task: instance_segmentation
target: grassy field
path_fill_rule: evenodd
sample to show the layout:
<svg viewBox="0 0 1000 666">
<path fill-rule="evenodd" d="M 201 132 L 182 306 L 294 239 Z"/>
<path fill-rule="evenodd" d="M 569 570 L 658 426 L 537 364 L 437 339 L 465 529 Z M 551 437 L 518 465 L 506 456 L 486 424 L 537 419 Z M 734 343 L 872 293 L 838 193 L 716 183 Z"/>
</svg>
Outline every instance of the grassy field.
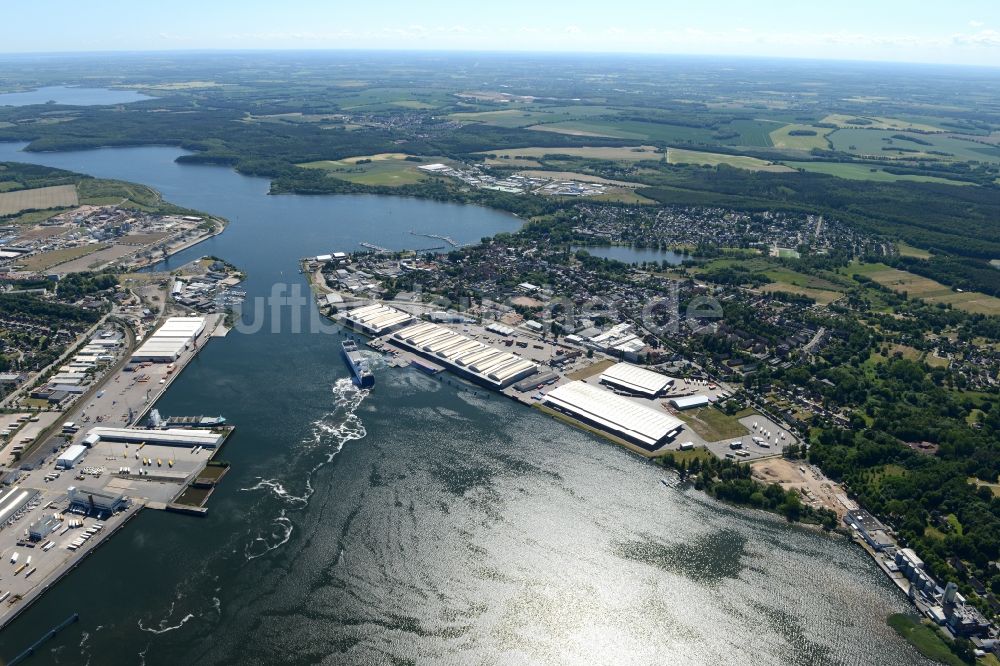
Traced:
<svg viewBox="0 0 1000 666">
<path fill-rule="evenodd" d="M 406 160 L 407 155 L 403 153 L 384 153 L 375 155 L 351 157 L 340 160 L 326 160 L 299 164 L 298 166 L 326 170 L 330 176 L 351 182 L 365 185 L 386 186 L 415 184 L 429 177 L 417 167 L 430 162 L 414 162 Z M 371 160 L 360 165 L 359 163 L 364 160 Z"/>
<path fill-rule="evenodd" d="M 148 212 L 154 212 L 166 214 L 173 213 L 187 214 L 191 212 L 164 201 L 158 192 L 152 188 L 140 184 L 114 180 L 88 178 L 79 182 L 77 186 L 81 203 L 96 205 L 121 205 L 135 208 Z"/>
<path fill-rule="evenodd" d="M 980 144 L 945 135 L 910 134 L 891 130 L 853 129 L 840 129 L 831 133 L 829 137 L 836 150 L 858 154 L 871 155 L 901 159 L 918 159 L 922 157 L 937 159 L 964 161 L 1000 162 L 1000 147 Z M 904 135 L 929 144 L 925 145 L 893 137 L 896 135 Z"/>
<path fill-rule="evenodd" d="M 677 463 L 685 462 L 689 464 L 695 460 L 703 462 L 713 459 L 715 456 L 706 447 L 701 446 L 684 451 L 671 451 L 670 454 Z"/>
<path fill-rule="evenodd" d="M 705 407 L 696 409 L 679 411 L 675 414 L 697 433 L 700 437 L 709 442 L 714 442 L 746 435 L 749 431 L 737 420 L 750 414 L 741 413 L 731 416 L 713 407 Z"/>
<path fill-rule="evenodd" d="M 987 654 L 986 656 L 978 660 L 979 666 L 1000 666 L 1000 658 L 993 654 Z"/>
<path fill-rule="evenodd" d="M 84 256 L 63 262 L 52 268 L 60 274 L 65 274 L 98 269 L 114 261 L 137 251 L 138 247 L 114 244 Z"/>
<path fill-rule="evenodd" d="M 896 243 L 897 250 L 901 256 L 908 257 L 913 257 L 923 259 L 927 259 L 931 257 L 931 253 L 926 251 L 909 245 L 901 241 Z"/>
<path fill-rule="evenodd" d="M 962 186 L 971 186 L 975 183 L 938 177 L 912 174 L 894 174 L 877 167 L 872 167 L 868 165 L 852 163 L 787 161 L 783 163 L 790 167 L 817 173 L 821 173 L 852 180 L 862 180 L 878 182 L 910 181 L 921 182 L 934 182 Z"/>
<path fill-rule="evenodd" d="M 870 125 L 849 122 L 860 117 L 843 114 L 831 114 L 823 118 L 821 122 L 836 125 L 841 128 L 860 128 L 890 130 L 911 130 L 923 132 L 943 132 L 942 128 L 925 124 L 910 122 L 902 119 L 873 116 L 859 116 L 865 120 L 870 121 Z"/>
<path fill-rule="evenodd" d="M 978 487 L 989 487 L 995 497 L 1000 497 L 1000 484 L 986 482 L 973 477 L 969 481 Z"/>
<path fill-rule="evenodd" d="M 831 130 L 802 124 L 789 124 L 770 132 L 770 138 L 773 146 L 777 148 L 810 152 L 813 148 L 824 150 L 830 148 L 825 135 Z M 800 136 L 791 135 L 790 131 L 815 131 L 816 135 Z"/>
<path fill-rule="evenodd" d="M 411 109 L 422 110 L 437 108 L 437 105 L 415 100 L 398 100 L 390 103 L 394 106 Z"/>
<path fill-rule="evenodd" d="M 946 303 L 955 308 L 968 312 L 991 315 L 1000 315 L 1000 299 L 977 292 L 957 292 L 933 280 L 876 263 L 851 266 L 850 272 L 854 275 L 863 275 L 899 293 L 904 293 L 910 298 L 920 299 L 930 303 Z"/>
<path fill-rule="evenodd" d="M 559 180 L 573 180 L 583 182 L 591 182 L 623 187 L 642 187 L 642 184 L 608 179 L 595 175 L 576 172 L 563 171 L 529 170 L 525 170 L 518 173 L 526 176 L 544 178 L 549 178 Z"/>
<path fill-rule="evenodd" d="M 424 105 L 418 108 L 435 108 L 454 101 L 446 92 L 428 91 L 417 88 L 395 88 L 389 87 L 381 88 L 375 87 L 348 93 L 338 99 L 341 110 L 357 110 L 367 107 L 374 111 L 379 107 L 394 107 L 410 105 L 417 103 Z"/>
<path fill-rule="evenodd" d="M 778 292 L 782 292 L 806 296 L 813 299 L 819 304 L 826 305 L 840 298 L 843 294 L 838 291 L 825 290 L 806 287 L 784 282 L 774 282 L 762 286 L 760 290 L 769 293 Z"/>
<path fill-rule="evenodd" d="M 618 110 L 602 106 L 568 106 L 540 107 L 535 104 L 525 104 L 512 108 L 493 111 L 471 112 L 461 112 L 449 114 L 449 119 L 467 122 L 476 122 L 499 127 L 518 128 L 542 124 L 586 119 L 598 116 L 614 115 L 620 113 Z"/>
<path fill-rule="evenodd" d="M 739 133 L 739 139 L 725 142 L 746 146 L 754 146 L 769 147 L 773 146 L 773 142 L 769 133 L 777 126 L 774 122 L 755 120 L 748 120 L 744 119 L 731 122 L 727 128 Z"/>
<path fill-rule="evenodd" d="M 963 666 L 964 662 L 956 655 L 950 649 L 939 635 L 936 630 L 922 623 L 919 619 L 907 614 L 893 614 L 887 619 L 887 623 L 903 638 L 916 648 L 923 656 L 949 666 Z"/>
<path fill-rule="evenodd" d="M 722 164 L 752 171 L 785 172 L 790 172 L 794 170 L 785 165 L 747 156 L 731 155 L 719 153 L 704 152 L 675 148 L 668 148 L 667 161 L 671 164 L 692 164 L 714 166 Z"/>
<path fill-rule="evenodd" d="M 587 159 L 633 162 L 638 161 L 660 161 L 663 156 L 654 146 L 642 145 L 640 146 L 614 147 L 531 147 L 489 151 L 484 154 L 494 155 L 498 158 L 509 158 L 495 163 L 517 165 L 516 158 L 538 159 L 548 155 L 565 155 Z"/>
<path fill-rule="evenodd" d="M 629 204 L 640 204 L 645 205 L 658 203 L 656 201 L 643 196 L 630 189 L 623 189 L 616 191 L 608 191 L 603 194 L 594 196 L 589 198 L 593 200 L 615 202 Z"/>
<path fill-rule="evenodd" d="M 98 244 L 89 244 L 76 247 L 66 248 L 40 253 L 16 262 L 25 269 L 33 271 L 43 271 L 55 266 L 86 256 L 109 247 L 108 245 Z"/>
<path fill-rule="evenodd" d="M 842 279 L 832 275 L 829 280 L 823 277 L 804 274 L 774 263 L 762 257 L 748 259 L 736 257 L 717 259 L 709 262 L 702 267 L 695 269 L 688 269 L 694 273 L 721 268 L 739 266 L 751 272 L 762 273 L 774 282 L 786 286 L 786 291 L 790 291 L 794 287 L 837 292 L 838 297 L 845 286 L 832 280 Z"/>
<path fill-rule="evenodd" d="M 0 193 L 0 217 L 11 216 L 26 210 L 36 209 L 40 210 L 56 208 L 64 208 L 78 205 L 78 198 L 76 185 L 59 185 L 54 186 Z"/>
<path fill-rule="evenodd" d="M 527 129 L 581 136 L 595 136 L 615 138 L 684 143 L 688 142 L 705 143 L 714 143 L 712 130 L 708 129 L 639 121 L 594 120 L 576 120 L 529 126 Z"/>
</svg>

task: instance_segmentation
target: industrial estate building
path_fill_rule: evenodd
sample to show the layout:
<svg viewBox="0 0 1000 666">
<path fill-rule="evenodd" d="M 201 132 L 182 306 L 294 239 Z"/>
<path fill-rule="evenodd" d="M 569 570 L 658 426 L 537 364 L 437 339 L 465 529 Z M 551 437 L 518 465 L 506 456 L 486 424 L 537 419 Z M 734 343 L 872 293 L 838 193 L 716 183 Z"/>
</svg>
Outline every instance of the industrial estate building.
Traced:
<svg viewBox="0 0 1000 666">
<path fill-rule="evenodd" d="M 91 514 L 110 514 L 127 507 L 127 498 L 121 493 L 105 489 L 97 489 L 81 487 L 68 487 L 68 494 L 71 510 Z"/>
<path fill-rule="evenodd" d="M 708 406 L 710 401 L 708 397 L 704 395 L 690 395 L 692 396 L 687 396 L 672 398 L 669 402 L 676 410 L 683 410 L 704 407 Z"/>
<path fill-rule="evenodd" d="M 200 446 L 204 448 L 214 449 L 221 445 L 227 435 L 203 429 L 147 429 L 96 427 L 91 429 L 84 440 L 85 445 L 91 446 L 101 441 L 141 444 L 190 447 Z"/>
<path fill-rule="evenodd" d="M 167 363 L 174 362 L 195 340 L 204 331 L 206 324 L 206 317 L 170 317 L 140 347 L 133 352 L 131 359 L 134 363 L 144 362 Z"/>
<path fill-rule="evenodd" d="M 343 317 L 344 322 L 353 328 L 373 336 L 380 336 L 412 321 L 412 316 L 395 308 L 379 304 L 373 304 L 354 309 L 346 313 Z"/>
<path fill-rule="evenodd" d="M 87 447 L 80 444 L 75 444 L 70 446 L 58 456 L 55 465 L 57 469 L 72 469 L 86 455 Z"/>
<path fill-rule="evenodd" d="M 654 398 L 663 394 L 674 383 L 674 379 L 662 374 L 628 363 L 618 363 L 605 370 L 600 377 L 600 382 L 617 391 L 650 398 Z"/>
<path fill-rule="evenodd" d="M 629 441 L 636 443 L 649 450 L 653 450 L 674 439 L 685 425 L 679 419 L 582 381 L 574 381 L 554 388 L 545 395 L 543 404 Z"/>
<path fill-rule="evenodd" d="M 404 328 L 393 334 L 393 341 L 424 357 L 440 363 L 456 373 L 494 388 L 503 388 L 538 371 L 538 365 L 514 353 L 498 349 L 434 323 L 420 322 Z"/>
</svg>

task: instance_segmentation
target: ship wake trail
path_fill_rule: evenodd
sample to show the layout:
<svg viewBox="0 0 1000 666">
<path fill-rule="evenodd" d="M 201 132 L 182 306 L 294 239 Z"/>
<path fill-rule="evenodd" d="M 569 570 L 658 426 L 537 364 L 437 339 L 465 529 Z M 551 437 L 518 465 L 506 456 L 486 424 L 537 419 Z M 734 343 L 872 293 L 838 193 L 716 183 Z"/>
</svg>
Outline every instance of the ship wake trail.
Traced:
<svg viewBox="0 0 1000 666">
<path fill-rule="evenodd" d="M 167 620 L 161 621 L 159 627 L 156 628 L 144 626 L 141 619 L 138 622 L 139 629 L 154 634 L 162 634 L 179 629 L 184 626 L 187 622 L 195 617 L 193 613 L 189 613 L 183 617 L 177 625 L 166 625 Z"/>
<path fill-rule="evenodd" d="M 282 509 L 281 514 L 273 521 L 270 532 L 258 534 L 246 547 L 245 552 L 246 560 L 250 561 L 258 558 L 286 544 L 291 538 L 293 527 L 291 520 L 284 514 L 286 510 Z"/>
<path fill-rule="evenodd" d="M 310 435 L 301 443 L 300 454 L 304 457 L 306 453 L 318 451 L 322 456 L 306 471 L 303 490 L 297 494 L 290 492 L 281 480 L 260 478 L 255 485 L 240 490 L 247 492 L 264 491 L 294 509 L 303 509 L 315 491 L 311 479 L 323 467 L 333 461 L 347 442 L 362 439 L 367 434 L 363 424 L 356 412 L 370 391 L 358 387 L 349 379 L 336 380 L 332 388 L 333 402 L 332 409 L 313 423 Z M 245 550 L 246 560 L 256 559 L 288 543 L 294 530 L 292 522 L 284 507 L 273 520 L 269 529 L 257 533 L 247 545 Z"/>
</svg>

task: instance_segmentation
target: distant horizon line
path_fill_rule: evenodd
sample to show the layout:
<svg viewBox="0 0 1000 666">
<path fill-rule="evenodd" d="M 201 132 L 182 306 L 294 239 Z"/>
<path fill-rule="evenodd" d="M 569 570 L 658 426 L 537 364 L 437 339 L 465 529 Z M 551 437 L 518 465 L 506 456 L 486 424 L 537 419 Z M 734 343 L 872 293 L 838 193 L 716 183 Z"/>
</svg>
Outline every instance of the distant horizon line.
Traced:
<svg viewBox="0 0 1000 666">
<path fill-rule="evenodd" d="M 810 63 L 916 66 L 1000 71 L 1000 65 L 977 64 L 931 61 L 891 60 L 856 58 L 831 58 L 796 56 L 747 54 L 704 54 L 636 51 L 602 51 L 508 50 L 491 49 L 475 50 L 460 49 L 344 48 L 219 48 L 190 48 L 142 50 L 128 49 L 68 51 L 36 51 L 0 52 L 0 59 L 67 58 L 92 56 L 177 55 L 182 56 L 244 54 L 248 53 L 285 55 L 296 54 L 320 55 L 325 54 L 403 54 L 469 56 L 538 56 L 546 57 L 595 58 L 603 57 L 709 60 L 721 61 L 728 60 L 776 61 Z"/>
</svg>

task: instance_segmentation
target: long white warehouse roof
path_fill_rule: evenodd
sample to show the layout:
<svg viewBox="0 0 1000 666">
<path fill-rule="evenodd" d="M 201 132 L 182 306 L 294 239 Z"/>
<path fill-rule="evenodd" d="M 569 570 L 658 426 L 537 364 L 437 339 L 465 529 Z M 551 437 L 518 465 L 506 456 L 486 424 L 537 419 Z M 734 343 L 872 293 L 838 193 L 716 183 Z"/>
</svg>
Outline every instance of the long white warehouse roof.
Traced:
<svg viewBox="0 0 1000 666">
<path fill-rule="evenodd" d="M 544 398 L 545 403 L 607 430 L 613 434 L 622 435 L 649 447 L 654 447 L 670 436 L 674 436 L 685 424 L 677 418 L 637 403 L 608 391 L 580 381 L 574 381 L 558 387 L 547 393 Z"/>
<path fill-rule="evenodd" d="M 454 358 L 468 354 L 474 351 L 485 349 L 485 345 L 476 341 L 467 339 L 458 346 L 450 348 L 437 352 L 438 356 L 452 361 Z"/>
<path fill-rule="evenodd" d="M 357 308 L 344 314 L 344 320 L 353 325 L 368 329 L 378 335 L 412 320 L 412 316 L 400 310 L 379 303 L 375 303 Z"/>
<path fill-rule="evenodd" d="M 664 391 L 673 383 L 673 379 L 665 375 L 628 363 L 617 363 L 603 372 L 600 381 L 631 392 L 655 397 Z"/>
<path fill-rule="evenodd" d="M 90 430 L 88 435 L 96 435 L 102 440 L 171 445 L 215 447 L 222 443 L 225 435 L 208 430 L 198 429 L 142 429 L 95 427 Z"/>
<path fill-rule="evenodd" d="M 398 330 L 392 336 L 414 351 L 438 359 L 453 369 L 470 373 L 490 384 L 502 386 L 537 371 L 537 365 L 510 352 L 485 345 L 451 329 L 432 323 L 418 323 Z"/>
<path fill-rule="evenodd" d="M 394 334 L 394 337 L 400 340 L 409 340 L 417 336 L 435 329 L 437 325 L 430 323 L 419 323 L 402 328 Z"/>
</svg>

